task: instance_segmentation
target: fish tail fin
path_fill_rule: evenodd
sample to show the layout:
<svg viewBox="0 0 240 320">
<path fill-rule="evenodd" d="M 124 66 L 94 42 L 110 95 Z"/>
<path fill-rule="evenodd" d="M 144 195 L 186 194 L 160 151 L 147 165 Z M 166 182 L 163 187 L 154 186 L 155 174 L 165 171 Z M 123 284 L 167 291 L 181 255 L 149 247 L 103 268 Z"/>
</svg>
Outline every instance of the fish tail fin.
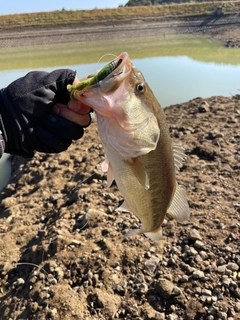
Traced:
<svg viewBox="0 0 240 320">
<path fill-rule="evenodd" d="M 145 234 L 145 237 L 146 235 L 149 239 L 154 240 L 161 240 L 162 238 L 162 227 L 160 227 L 160 228 L 152 232 L 143 233 Z"/>
</svg>

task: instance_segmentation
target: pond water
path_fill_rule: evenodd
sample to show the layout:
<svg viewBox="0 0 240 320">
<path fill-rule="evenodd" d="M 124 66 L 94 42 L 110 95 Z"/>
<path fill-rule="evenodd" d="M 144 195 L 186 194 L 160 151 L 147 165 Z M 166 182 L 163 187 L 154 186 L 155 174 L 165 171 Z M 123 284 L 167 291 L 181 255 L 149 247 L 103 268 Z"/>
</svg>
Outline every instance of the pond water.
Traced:
<svg viewBox="0 0 240 320">
<path fill-rule="evenodd" d="M 76 70 L 79 78 L 83 77 L 101 68 L 108 61 L 112 60 L 113 56 L 104 57 L 99 63 L 100 58 L 107 53 L 118 55 L 123 51 L 128 52 L 135 66 L 141 70 L 159 102 L 163 107 L 187 101 L 196 97 L 208 97 L 216 95 L 229 96 L 239 93 L 240 87 L 240 49 L 226 48 L 219 42 L 208 38 L 183 36 L 161 36 L 152 38 L 122 39 L 107 41 L 101 41 L 61 44 L 44 45 L 42 46 L 6 48 L 2 50 L 0 58 L 0 88 L 7 86 L 10 82 L 32 70 L 41 69 L 49 71 L 59 67 L 68 67 Z"/>
</svg>

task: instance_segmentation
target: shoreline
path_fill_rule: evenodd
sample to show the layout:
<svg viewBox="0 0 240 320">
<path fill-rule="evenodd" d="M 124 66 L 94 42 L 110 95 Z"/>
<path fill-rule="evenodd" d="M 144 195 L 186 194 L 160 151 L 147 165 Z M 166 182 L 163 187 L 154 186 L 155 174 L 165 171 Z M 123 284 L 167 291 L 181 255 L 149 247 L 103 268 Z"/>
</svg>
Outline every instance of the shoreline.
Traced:
<svg viewBox="0 0 240 320">
<path fill-rule="evenodd" d="M 240 15 L 236 14 L 229 14 L 217 17 L 215 16 L 204 16 L 176 18 L 162 18 L 150 17 L 142 19 L 135 19 L 107 20 L 103 22 L 95 21 L 86 21 L 81 23 L 67 24 L 59 24 L 55 26 L 41 26 L 15 27 L 0 29 L 0 47 L 15 47 L 23 44 L 28 45 L 33 45 L 55 43 L 61 43 L 85 41 L 105 40 L 115 38 L 128 38 L 175 34 L 201 34 L 208 35 L 225 43 L 226 46 L 239 48 L 240 44 Z"/>
</svg>

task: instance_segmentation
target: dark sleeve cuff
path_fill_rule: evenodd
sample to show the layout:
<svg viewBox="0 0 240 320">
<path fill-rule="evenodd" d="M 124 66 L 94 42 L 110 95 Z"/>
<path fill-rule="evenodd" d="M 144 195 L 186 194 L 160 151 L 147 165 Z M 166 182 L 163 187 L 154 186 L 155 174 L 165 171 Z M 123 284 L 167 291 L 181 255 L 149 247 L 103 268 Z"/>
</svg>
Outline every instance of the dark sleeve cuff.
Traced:
<svg viewBox="0 0 240 320">
<path fill-rule="evenodd" d="M 4 152 L 5 148 L 5 143 L 3 139 L 1 129 L 0 131 L 0 158 L 1 158 Z"/>
</svg>

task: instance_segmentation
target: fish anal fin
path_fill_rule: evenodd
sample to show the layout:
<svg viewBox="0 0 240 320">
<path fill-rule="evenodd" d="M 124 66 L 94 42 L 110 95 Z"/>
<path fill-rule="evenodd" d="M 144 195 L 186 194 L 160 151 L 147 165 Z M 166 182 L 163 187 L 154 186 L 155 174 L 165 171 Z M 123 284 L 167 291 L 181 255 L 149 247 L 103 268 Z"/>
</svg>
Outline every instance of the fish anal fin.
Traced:
<svg viewBox="0 0 240 320">
<path fill-rule="evenodd" d="M 188 203 L 183 190 L 176 183 L 176 186 L 174 196 L 171 204 L 167 211 L 167 213 L 171 215 L 177 222 L 182 222 L 186 220 L 190 217 L 190 211 Z"/>
<path fill-rule="evenodd" d="M 114 174 L 113 169 L 110 163 L 109 164 L 107 175 L 107 185 L 109 188 L 112 184 L 114 180 Z"/>
<path fill-rule="evenodd" d="M 109 168 L 109 163 L 108 159 L 105 159 L 101 164 L 101 169 L 103 172 L 107 172 Z"/>
<path fill-rule="evenodd" d="M 126 202 L 125 200 L 120 207 L 116 209 L 116 211 L 127 212 L 131 212 L 127 203 Z"/>
<path fill-rule="evenodd" d="M 132 159 L 125 160 L 128 165 L 136 178 L 143 187 L 147 190 L 150 188 L 149 179 L 148 175 L 145 169 L 140 160 L 140 158 L 130 158 Z"/>
<path fill-rule="evenodd" d="M 161 240 L 162 238 L 162 227 L 160 227 L 160 228 L 153 232 L 150 232 L 144 233 L 145 236 L 152 240 Z"/>
<path fill-rule="evenodd" d="M 141 229 L 131 229 L 133 230 L 129 230 L 125 235 L 124 233 L 124 239 L 128 238 L 128 237 L 143 233 Z"/>
</svg>

